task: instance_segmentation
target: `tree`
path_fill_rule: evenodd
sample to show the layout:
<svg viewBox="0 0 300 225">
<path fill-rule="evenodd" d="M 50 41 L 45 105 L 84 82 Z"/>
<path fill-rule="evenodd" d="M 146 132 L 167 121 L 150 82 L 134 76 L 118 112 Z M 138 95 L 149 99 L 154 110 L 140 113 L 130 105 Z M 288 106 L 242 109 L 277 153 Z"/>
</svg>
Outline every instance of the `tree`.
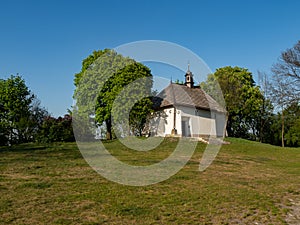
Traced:
<svg viewBox="0 0 300 225">
<path fill-rule="evenodd" d="M 296 44 L 291 48 L 287 49 L 287 50 L 282 52 L 280 58 L 279 58 L 277 63 L 273 65 L 272 69 L 273 75 L 275 79 L 284 80 L 285 87 L 284 90 L 281 90 L 284 95 L 284 97 L 289 99 L 288 100 L 291 102 L 299 102 L 300 100 L 300 42 L 299 40 L 297 44 Z"/>
<path fill-rule="evenodd" d="M 285 145 L 284 139 L 285 131 L 285 117 L 284 110 L 290 103 L 294 101 L 294 97 L 292 97 L 293 94 L 291 89 L 288 87 L 290 87 L 290 83 L 289 79 L 285 79 L 281 74 L 274 72 L 273 74 L 271 86 L 272 91 L 271 98 L 274 105 L 276 109 L 277 110 L 281 112 L 280 121 L 281 119 L 281 146 L 284 147 Z"/>
<path fill-rule="evenodd" d="M 286 136 L 287 141 L 287 145 L 291 146 L 298 147 L 300 146 L 300 117 L 298 117 L 294 122 L 293 124 L 289 129 Z"/>
<path fill-rule="evenodd" d="M 93 120 L 100 126 L 105 122 L 107 133 L 107 139 L 112 139 L 112 123 L 111 112 L 115 101 L 123 89 L 125 87 L 136 80 L 140 78 L 146 77 L 150 78 L 149 82 L 143 87 L 138 87 L 150 92 L 152 84 L 152 76 L 150 70 L 142 64 L 138 63 L 131 59 L 118 54 L 112 50 L 105 49 L 94 53 L 83 61 L 82 69 L 80 73 L 75 75 L 75 83 L 76 87 L 74 95 L 76 102 L 76 115 L 81 118 L 86 118 L 88 117 Z M 149 111 L 151 109 L 152 103 L 149 98 L 143 98 L 140 103 L 137 102 L 135 107 L 132 108 L 131 118 L 138 118 L 138 121 L 131 119 L 130 121 L 132 125 L 140 123 L 145 120 L 145 116 Z M 126 101 L 121 107 L 125 109 L 130 101 Z M 129 100 L 135 95 L 131 95 L 131 97 L 127 96 L 125 99 Z M 118 120 L 118 116 L 113 119 Z"/>
<path fill-rule="evenodd" d="M 219 98 L 223 96 L 226 104 L 226 109 L 228 112 L 227 131 L 229 136 L 237 137 L 250 138 L 249 132 L 251 131 L 255 137 L 258 136 L 259 131 L 258 126 L 259 126 L 258 119 L 260 115 L 262 102 L 263 102 L 263 96 L 258 86 L 256 86 L 251 73 L 246 69 L 238 67 L 233 67 L 227 66 L 216 70 L 214 74 L 209 75 L 206 81 L 201 83 L 201 87 L 209 94 L 217 100 L 215 101 L 221 102 Z M 214 87 L 219 84 L 222 93 L 217 92 L 218 88 Z"/>
<path fill-rule="evenodd" d="M 269 143 L 274 144 L 272 145 L 287 146 L 293 146 L 295 147 L 300 146 L 300 141 L 299 143 L 300 137 L 300 128 L 299 124 L 300 116 L 300 104 L 296 103 L 292 103 L 287 106 L 287 107 L 283 109 L 284 110 L 276 113 L 278 114 L 273 115 L 272 121 L 272 125 L 270 127 L 269 131 L 270 139 Z M 284 139 L 282 139 L 282 123 L 281 118 L 283 113 L 284 115 Z"/>
<path fill-rule="evenodd" d="M 124 57 L 111 50 L 106 49 L 104 50 L 94 51 L 92 55 L 83 60 L 81 72 L 75 75 L 75 84 L 76 88 L 73 96 L 76 102 L 76 107 L 74 107 L 73 112 L 75 116 L 74 125 L 77 131 L 76 134 L 77 138 L 84 139 L 92 135 L 85 135 L 93 133 L 94 124 L 102 125 L 95 121 L 96 113 L 95 102 L 96 104 L 100 89 L 102 92 L 109 91 L 108 85 L 104 86 L 105 83 L 108 82 L 109 78 L 120 69 L 134 62 L 134 60 Z M 111 122 L 110 117 L 106 116 L 102 120 L 106 123 L 107 134 L 107 138 L 110 139 L 112 138 L 111 129 Z"/>
<path fill-rule="evenodd" d="M 293 102 L 284 110 L 285 120 L 285 134 L 286 132 L 285 140 L 287 145 L 290 146 L 295 146 L 295 147 L 300 145 L 300 128 L 299 124 L 300 118 L 300 104 L 295 102 Z"/>
<path fill-rule="evenodd" d="M 273 112 L 274 108 L 270 99 L 271 95 L 271 89 L 270 82 L 269 82 L 267 74 L 262 72 L 258 71 L 258 80 L 260 89 L 263 97 L 261 107 L 258 124 L 259 134 L 259 140 L 260 142 L 271 143 L 272 141 L 272 136 L 270 132 L 271 127 L 273 120 Z"/>
<path fill-rule="evenodd" d="M 130 125 L 125 132 L 128 136 L 132 133 L 140 135 L 148 115 L 152 112 L 152 100 L 148 97 L 143 98 L 143 95 L 150 96 L 152 84 L 152 77 L 150 70 L 145 66 L 139 63 L 134 63 L 126 66 L 115 73 L 104 85 L 104 87 L 99 94 L 96 106 L 96 121 L 101 125 L 105 120 L 107 128 L 108 135 L 111 135 L 112 115 L 113 104 L 117 104 L 116 109 L 117 111 L 114 116 L 115 123 L 121 124 L 129 115 L 128 125 Z M 151 79 L 141 80 L 136 80 L 140 78 L 146 78 L 150 77 Z M 135 99 L 139 98 L 140 100 L 134 104 Z M 129 88 L 125 89 L 126 85 L 130 85 Z M 126 124 L 123 124 L 122 128 L 126 127 Z M 122 98 L 117 99 L 118 96 Z M 111 137 L 107 136 L 109 140 Z"/>
<path fill-rule="evenodd" d="M 12 76 L 6 80 L 0 80 L 0 114 L 1 122 L 0 120 L 2 131 L 1 136 L 2 144 L 12 144 L 25 142 L 29 141 L 32 137 L 27 133 L 31 125 L 31 104 L 35 97 L 30 91 L 26 85 L 24 80 L 19 76 Z"/>
<path fill-rule="evenodd" d="M 45 117 L 49 116 L 49 114 L 47 110 L 41 106 L 41 102 L 35 97 L 32 102 L 30 106 L 29 118 L 23 118 L 20 124 L 22 128 L 22 132 L 24 139 L 23 137 L 24 142 L 35 141 L 36 141 L 37 136 L 38 136 L 43 123 Z"/>
<path fill-rule="evenodd" d="M 281 143 L 283 148 L 285 144 L 285 120 L 284 109 L 288 107 L 288 105 L 294 102 L 300 102 L 300 40 L 299 42 L 292 48 L 286 50 L 286 51 L 282 52 L 280 57 L 277 63 L 273 65 L 272 70 L 272 80 L 271 84 L 272 88 L 272 100 L 276 108 L 281 111 Z"/>
<path fill-rule="evenodd" d="M 27 142 L 35 141 L 36 138 L 44 118 L 48 113 L 41 105 L 39 100 L 34 96 L 26 85 L 24 80 L 19 76 L 12 76 L 5 80 L 1 78 L 0 82 L 0 145 L 9 145 L 22 143 Z"/>
</svg>

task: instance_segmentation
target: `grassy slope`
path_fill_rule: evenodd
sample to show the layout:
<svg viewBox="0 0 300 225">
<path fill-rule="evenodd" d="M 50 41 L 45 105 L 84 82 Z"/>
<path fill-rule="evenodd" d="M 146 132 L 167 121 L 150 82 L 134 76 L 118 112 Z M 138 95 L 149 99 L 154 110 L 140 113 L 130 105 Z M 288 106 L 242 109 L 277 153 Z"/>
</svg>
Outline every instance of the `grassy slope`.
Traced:
<svg viewBox="0 0 300 225">
<path fill-rule="evenodd" d="M 206 145 L 199 144 L 193 158 L 184 169 L 168 180 L 155 185 L 143 187 L 131 187 L 113 183 L 103 178 L 91 169 L 84 160 L 74 143 L 66 144 L 56 144 L 47 146 L 31 145 L 23 145 L 10 148 L 0 148 L 0 223 L 27 224 L 97 224 L 101 223 L 126 224 L 164 224 L 168 223 L 179 224 L 273 224 L 297 223 L 297 219 L 292 218 L 296 211 L 294 204 L 300 201 L 300 149 L 283 148 L 237 139 L 230 139 L 231 145 L 224 145 L 212 165 L 204 172 L 198 172 L 198 162 Z M 141 161 L 141 165 L 155 162 L 167 156 L 176 145 L 176 141 L 168 139 L 157 150 L 136 154 L 128 150 L 117 141 L 105 143 L 107 147 L 117 157 L 126 162 L 135 164 Z"/>
</svg>

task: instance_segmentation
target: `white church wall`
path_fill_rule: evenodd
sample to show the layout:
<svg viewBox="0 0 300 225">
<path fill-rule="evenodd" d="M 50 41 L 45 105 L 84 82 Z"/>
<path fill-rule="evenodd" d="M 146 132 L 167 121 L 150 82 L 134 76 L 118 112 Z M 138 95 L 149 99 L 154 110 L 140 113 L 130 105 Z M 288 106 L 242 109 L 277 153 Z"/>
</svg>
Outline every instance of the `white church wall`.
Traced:
<svg viewBox="0 0 300 225">
<path fill-rule="evenodd" d="M 192 136 L 196 137 L 205 135 L 206 136 L 215 136 L 217 135 L 216 130 L 215 113 L 212 112 L 212 114 L 208 111 L 204 110 L 200 110 L 193 107 L 187 107 L 181 106 L 177 108 L 182 112 L 181 114 L 182 118 L 189 118 L 189 123 L 191 135 Z M 181 131 L 180 129 L 180 134 L 182 134 Z"/>
<path fill-rule="evenodd" d="M 186 135 L 194 137 L 203 136 L 223 136 L 224 128 L 226 120 L 225 114 L 221 113 L 214 112 L 210 113 L 209 111 L 196 109 L 193 107 L 177 106 L 176 111 L 176 123 L 177 135 L 182 136 L 183 134 L 182 121 L 186 121 L 187 123 L 183 125 L 187 125 L 186 129 Z M 164 118 L 154 118 L 153 121 L 156 121 L 152 127 L 153 135 L 162 136 L 166 136 L 171 135 L 172 130 L 174 125 L 174 108 L 163 109 Z"/>
<path fill-rule="evenodd" d="M 152 131 L 154 131 L 155 129 L 154 135 L 161 136 L 171 135 L 172 130 L 174 126 L 174 108 L 163 109 L 164 118 L 160 117 L 162 118 L 155 117 L 157 118 L 152 119 L 151 123 L 153 124 L 152 127 Z M 176 122 L 175 126 L 179 135 L 180 135 L 179 131 L 181 131 L 181 112 L 180 110 L 176 110 Z"/>
<path fill-rule="evenodd" d="M 164 110 L 167 116 L 165 126 L 165 135 L 171 135 L 171 132 L 173 128 L 174 114 L 174 108 L 168 108 L 170 109 L 166 109 Z"/>
</svg>

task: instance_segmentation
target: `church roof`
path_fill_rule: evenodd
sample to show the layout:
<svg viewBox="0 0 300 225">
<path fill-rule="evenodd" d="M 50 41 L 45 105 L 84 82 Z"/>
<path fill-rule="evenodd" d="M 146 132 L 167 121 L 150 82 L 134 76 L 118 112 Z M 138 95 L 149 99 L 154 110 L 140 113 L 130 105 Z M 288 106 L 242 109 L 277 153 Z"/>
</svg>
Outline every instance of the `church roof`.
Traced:
<svg viewBox="0 0 300 225">
<path fill-rule="evenodd" d="M 198 109 L 210 110 L 222 112 L 226 112 L 226 110 L 222 107 L 210 96 L 206 93 L 199 87 L 191 88 L 185 85 L 171 83 L 154 98 L 154 109 L 167 108 L 173 106 L 187 106 L 194 107 Z"/>
</svg>

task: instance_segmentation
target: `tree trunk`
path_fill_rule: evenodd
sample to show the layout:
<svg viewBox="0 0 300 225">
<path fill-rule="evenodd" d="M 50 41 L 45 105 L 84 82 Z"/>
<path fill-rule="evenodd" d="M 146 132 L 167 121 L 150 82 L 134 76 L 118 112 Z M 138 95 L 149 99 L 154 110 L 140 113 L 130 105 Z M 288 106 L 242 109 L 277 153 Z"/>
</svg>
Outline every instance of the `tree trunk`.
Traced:
<svg viewBox="0 0 300 225">
<path fill-rule="evenodd" d="M 229 115 L 228 111 L 227 113 L 226 111 L 225 120 L 223 131 L 223 138 L 228 137 L 227 127 Z"/>
<path fill-rule="evenodd" d="M 111 121 L 112 120 L 108 119 L 104 122 L 106 123 L 106 130 L 107 128 L 106 136 L 107 141 L 108 140 L 112 140 L 112 126 Z"/>
<path fill-rule="evenodd" d="M 233 136 L 231 130 L 231 116 L 232 115 L 228 114 L 227 119 L 227 126 L 226 124 L 227 134 L 230 138 L 231 137 Z"/>
<path fill-rule="evenodd" d="M 282 120 L 282 128 L 281 135 L 282 143 L 282 147 L 284 147 L 284 113 L 282 108 L 282 118 L 281 116 Z"/>
<path fill-rule="evenodd" d="M 263 128 L 265 123 L 264 119 L 265 109 L 265 100 L 263 97 L 263 101 L 260 120 L 260 124 L 259 139 L 261 140 L 258 140 L 262 143 L 263 142 L 263 138 L 264 134 L 263 135 L 264 130 Z"/>
</svg>

